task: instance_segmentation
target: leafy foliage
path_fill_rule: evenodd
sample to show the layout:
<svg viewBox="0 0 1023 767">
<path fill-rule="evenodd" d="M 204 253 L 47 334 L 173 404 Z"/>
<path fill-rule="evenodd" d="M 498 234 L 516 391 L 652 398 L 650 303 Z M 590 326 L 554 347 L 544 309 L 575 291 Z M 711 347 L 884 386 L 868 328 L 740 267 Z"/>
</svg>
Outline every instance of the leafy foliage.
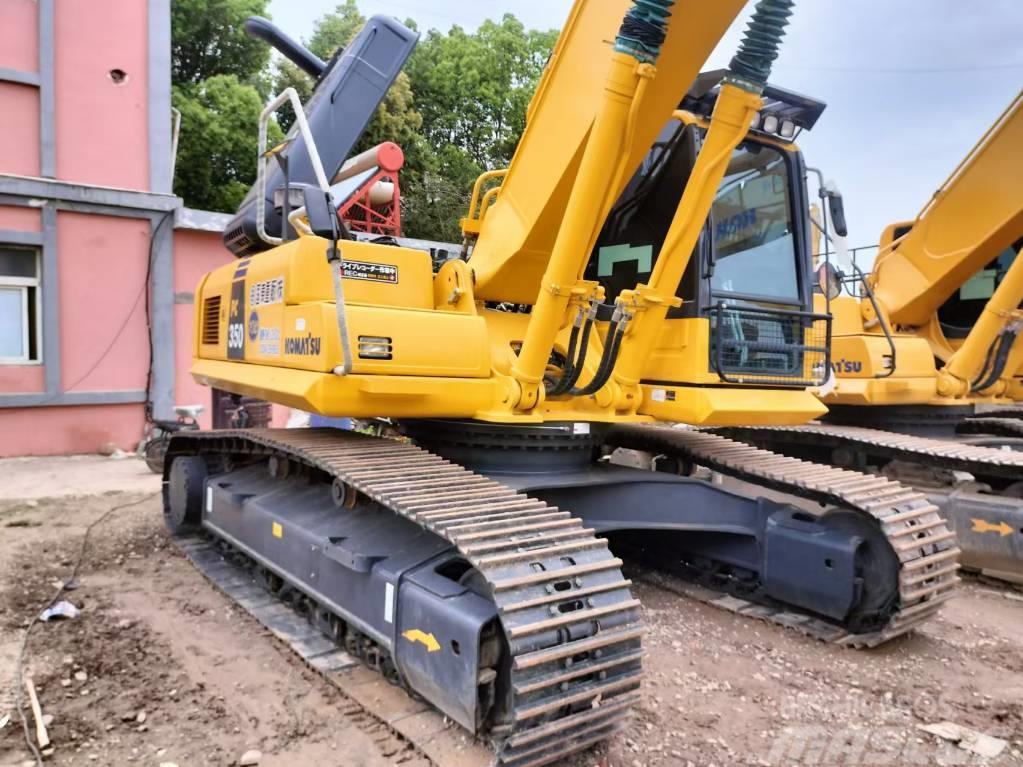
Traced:
<svg viewBox="0 0 1023 767">
<path fill-rule="evenodd" d="M 182 113 L 175 170 L 174 188 L 188 206 L 223 211 L 235 210 L 254 181 L 258 118 L 271 86 L 267 71 L 271 54 L 264 42 L 247 37 L 243 28 L 244 19 L 252 15 L 265 15 L 268 0 L 173 0 L 171 7 L 172 41 L 172 105 Z"/>
<path fill-rule="evenodd" d="M 214 75 L 235 75 L 240 81 L 248 81 L 261 75 L 269 64 L 270 52 L 264 42 L 246 36 L 242 24 L 246 18 L 253 15 L 266 15 L 267 0 L 173 0 L 171 7 L 172 47 L 172 80 L 175 85 L 196 85 Z"/>
<path fill-rule="evenodd" d="M 500 22 L 486 21 L 472 34 L 455 25 L 447 35 L 432 29 L 420 43 L 407 67 L 416 99 L 424 120 L 424 135 L 432 146 L 450 144 L 462 150 L 481 168 L 509 162 L 525 123 L 525 112 L 547 57 L 556 39 L 556 32 L 527 32 L 514 16 L 506 14 Z"/>
<path fill-rule="evenodd" d="M 460 240 L 459 217 L 464 215 L 473 182 L 481 171 L 507 165 L 524 128 L 526 109 L 558 32 L 528 30 L 508 13 L 499 21 L 486 21 L 473 33 L 454 25 L 447 34 L 433 29 L 423 36 L 405 68 L 387 94 L 357 145 L 356 152 L 388 140 L 399 144 L 407 157 L 401 175 L 404 231 L 408 236 L 449 241 Z M 175 103 L 183 114 L 176 189 L 190 205 L 232 211 L 254 177 L 256 120 L 260 107 L 252 99 L 267 83 L 274 94 L 293 86 L 304 102 L 312 93 L 313 81 L 293 64 L 277 57 L 270 68 L 265 62 L 247 70 L 241 44 L 195 40 L 182 45 L 181 68 L 175 43 Z M 223 34 L 226 40 L 239 33 L 245 16 L 260 12 L 267 0 L 174 0 L 175 11 L 198 13 L 201 5 L 213 18 L 201 25 L 181 24 L 182 34 Z M 366 21 L 353 0 L 347 0 L 319 19 L 305 45 L 324 61 L 349 42 Z M 208 51 L 214 46 L 228 52 L 223 70 L 207 71 Z M 234 81 L 219 80 L 210 88 L 205 82 L 217 75 L 235 75 Z M 278 119 L 286 131 L 294 117 L 283 110 Z M 248 136 L 241 135 L 251 120 Z M 226 17 L 236 13 L 234 24 Z"/>
<path fill-rule="evenodd" d="M 257 151 L 257 127 L 263 99 L 253 86 L 241 83 L 236 75 L 213 75 L 196 85 L 175 85 L 172 91 L 172 102 L 182 115 L 175 178 L 175 188 L 189 206 L 222 211 L 233 211 L 238 207 L 254 180 Z M 283 137 L 278 127 L 270 125 L 270 141 Z"/>
</svg>

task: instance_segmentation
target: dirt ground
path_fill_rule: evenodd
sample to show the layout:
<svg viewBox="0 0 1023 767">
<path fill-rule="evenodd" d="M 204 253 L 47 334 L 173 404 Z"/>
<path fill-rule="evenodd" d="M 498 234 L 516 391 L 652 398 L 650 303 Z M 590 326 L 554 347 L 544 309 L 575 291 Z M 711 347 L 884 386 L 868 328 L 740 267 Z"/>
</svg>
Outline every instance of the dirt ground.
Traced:
<svg viewBox="0 0 1023 767">
<path fill-rule="evenodd" d="M 347 696 L 306 668 L 292 653 L 196 573 L 162 530 L 155 481 L 134 473 L 140 462 L 93 463 L 87 495 L 75 495 L 68 463 L 49 459 L 24 470 L 62 477 L 63 497 L 19 499 L 10 486 L 34 488 L 37 484 L 12 475 L 13 461 L 0 461 L 0 720 L 9 712 L 12 721 L 0 730 L 0 765 L 21 765 L 29 758 L 13 703 L 14 663 L 25 625 L 69 574 L 86 526 L 116 505 L 139 500 L 139 505 L 117 511 L 95 528 L 82 571 L 66 597 L 83 610 L 77 619 L 34 626 L 27 660 L 55 748 L 47 764 L 233 765 L 250 748 L 262 751 L 261 765 L 424 766 L 432 762 Z M 626 735 L 570 762 L 573 767 L 840 765 L 1023 764 L 1023 592 L 972 580 L 926 629 L 872 651 L 842 649 L 814 642 L 785 629 L 744 619 L 677 594 L 673 580 L 632 566 L 628 572 L 644 605 L 647 680 L 637 716 Z M 918 724 L 950 721 L 1010 742 L 998 757 L 988 761 L 917 729 Z"/>
</svg>

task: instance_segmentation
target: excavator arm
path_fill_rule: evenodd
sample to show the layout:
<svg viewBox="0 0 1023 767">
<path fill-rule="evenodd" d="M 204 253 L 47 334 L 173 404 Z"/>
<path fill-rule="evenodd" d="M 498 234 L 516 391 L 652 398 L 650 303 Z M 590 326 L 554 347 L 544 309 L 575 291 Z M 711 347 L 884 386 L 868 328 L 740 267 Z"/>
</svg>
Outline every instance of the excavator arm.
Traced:
<svg viewBox="0 0 1023 767">
<path fill-rule="evenodd" d="M 600 286 L 582 279 L 588 257 L 609 209 L 696 76 L 700 60 L 706 56 L 728 17 L 709 11 L 709 4 L 693 5 L 683 24 L 670 1 L 636 3 L 628 8 L 613 43 L 606 77 L 595 111 L 549 254 L 532 260 L 544 270 L 528 269 L 529 256 L 517 281 L 505 273 L 498 292 L 488 293 L 488 287 L 500 277 L 485 268 L 495 260 L 487 244 L 509 239 L 500 231 L 482 229 L 470 264 L 476 273 L 478 297 L 507 300 L 518 284 L 517 300 L 533 304 L 528 324 L 510 372 L 514 381 L 513 408 L 530 411 L 562 387 L 546 380 L 547 368 L 558 334 L 571 320 L 570 307 L 577 306 L 577 317 L 601 304 Z M 602 406 L 633 413 L 642 400 L 638 385 L 643 365 L 657 339 L 669 308 L 678 304 L 675 293 L 733 151 L 745 136 L 763 102 L 760 98 L 791 12 L 792 0 L 760 0 L 744 40 L 723 81 L 709 130 L 648 283 L 618 296 L 598 367 L 591 384 L 581 390 L 570 388 L 569 394 L 589 396 L 606 389 Z M 560 77 L 552 70 L 541 85 L 540 102 L 550 97 Z M 555 53 L 555 59 L 572 51 L 571 34 Z M 503 183 L 514 184 L 519 170 L 514 162 Z M 495 210 L 515 199 L 500 193 Z M 529 160 L 531 132 L 525 139 L 524 162 Z M 547 112 L 542 103 L 531 114 L 535 120 Z M 583 14 L 573 15 L 572 23 L 583 22 Z M 564 115 L 564 107 L 557 103 L 555 111 Z M 518 263 L 513 253 L 505 263 Z"/>
<path fill-rule="evenodd" d="M 1023 96 L 1022 92 L 1012 102 L 942 185 L 912 223 L 891 225 L 882 235 L 882 249 L 870 279 L 875 297 L 889 321 L 896 326 L 920 326 L 926 324 L 938 309 L 963 283 L 1017 240 L 1023 230 L 1023 186 L 1020 182 L 1019 148 L 1023 145 Z"/>
</svg>

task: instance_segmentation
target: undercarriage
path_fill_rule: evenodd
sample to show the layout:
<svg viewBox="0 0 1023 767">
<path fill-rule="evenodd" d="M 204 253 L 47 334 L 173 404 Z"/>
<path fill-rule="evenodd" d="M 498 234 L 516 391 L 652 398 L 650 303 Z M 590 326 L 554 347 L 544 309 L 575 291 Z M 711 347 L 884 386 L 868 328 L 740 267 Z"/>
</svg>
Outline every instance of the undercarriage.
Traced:
<svg viewBox="0 0 1023 767">
<path fill-rule="evenodd" d="M 173 437 L 164 474 L 167 525 L 176 533 L 202 532 L 251 565 L 270 591 L 300 608 L 331 641 L 494 745 L 503 764 L 515 767 L 544 764 L 586 747 L 620 729 L 638 698 L 642 661 L 640 608 L 620 570 L 625 556 L 671 571 L 749 605 L 748 615 L 795 627 L 820 639 L 856 646 L 874 646 L 908 631 L 934 614 L 955 588 L 958 549 L 939 512 L 924 496 L 891 480 L 816 466 L 701 432 L 640 426 L 602 430 L 591 424 L 512 427 L 475 422 L 413 421 L 400 424 L 407 437 L 399 440 L 333 430 L 249 430 L 182 433 Z M 677 472 L 695 463 L 818 502 L 821 512 L 739 493 Z M 670 472 L 625 467 L 610 460 L 614 448 L 648 451 Z"/>
</svg>

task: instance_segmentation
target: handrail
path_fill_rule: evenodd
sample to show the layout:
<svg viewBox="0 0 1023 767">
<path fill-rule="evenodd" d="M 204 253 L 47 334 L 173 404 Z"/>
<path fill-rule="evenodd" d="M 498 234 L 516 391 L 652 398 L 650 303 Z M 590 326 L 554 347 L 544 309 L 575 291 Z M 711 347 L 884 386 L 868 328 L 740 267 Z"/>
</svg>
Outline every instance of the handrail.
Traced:
<svg viewBox="0 0 1023 767">
<path fill-rule="evenodd" d="M 265 230 L 266 207 L 266 167 L 269 153 L 266 149 L 267 127 L 270 117 L 286 102 L 290 103 L 295 115 L 297 128 L 303 138 L 319 188 L 326 195 L 330 196 L 330 187 L 312 134 L 309 127 L 301 101 L 295 89 L 289 86 L 261 111 L 259 122 L 257 180 L 258 189 L 257 200 L 257 233 L 262 240 L 272 245 L 280 245 L 284 238 L 269 235 Z M 336 238 L 328 250 L 328 259 L 330 263 L 335 300 L 335 309 L 342 352 L 343 362 L 332 371 L 342 377 L 352 371 L 353 361 L 349 336 L 343 287 L 343 260 L 337 249 Z M 304 209 L 299 208 L 287 215 L 288 223 L 297 223 Z M 297 226 L 297 230 L 304 234 L 312 234 L 307 226 Z M 290 191 L 285 187 L 285 200 Z M 287 222 L 283 228 L 287 232 Z"/>
<path fill-rule="evenodd" d="M 500 185 L 497 185 L 488 190 L 484 195 L 481 204 L 479 219 L 482 221 L 485 216 L 488 209 L 498 196 L 501 189 Z"/>
<path fill-rule="evenodd" d="M 478 217 L 474 214 L 479 203 L 483 185 L 488 181 L 495 178 L 502 178 L 508 174 L 508 168 L 494 170 L 486 171 L 479 175 L 474 184 L 468 210 L 467 220 L 473 220 L 482 219 L 482 211 Z"/>
<path fill-rule="evenodd" d="M 284 103 L 289 102 L 294 112 L 299 133 L 302 135 L 318 185 L 323 192 L 329 192 L 329 184 L 299 96 L 294 88 L 288 87 L 263 109 L 260 115 L 258 130 L 257 197 L 257 233 L 262 240 L 271 245 L 278 245 L 284 242 L 282 238 L 269 235 L 265 229 L 266 213 L 266 169 L 268 153 L 266 149 L 267 127 L 270 118 Z"/>
</svg>

